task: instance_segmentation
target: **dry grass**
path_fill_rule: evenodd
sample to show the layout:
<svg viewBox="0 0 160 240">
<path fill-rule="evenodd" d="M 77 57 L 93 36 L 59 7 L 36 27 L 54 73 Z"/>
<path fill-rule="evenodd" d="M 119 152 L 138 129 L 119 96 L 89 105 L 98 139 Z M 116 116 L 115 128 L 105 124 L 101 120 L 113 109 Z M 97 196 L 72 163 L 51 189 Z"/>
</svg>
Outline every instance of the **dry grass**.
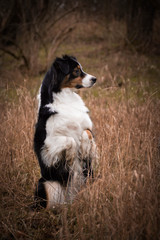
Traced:
<svg viewBox="0 0 160 240">
<path fill-rule="evenodd" d="M 134 239 L 158 239 L 158 222 L 159 218 L 158 205 L 158 200 L 159 174 L 160 169 L 158 147 L 158 139 L 160 135 L 160 111 L 159 106 L 160 102 L 152 97 L 146 97 L 144 101 L 140 103 L 137 97 L 128 100 L 124 87 L 121 89 L 122 99 L 115 99 L 107 97 L 106 90 L 96 89 L 96 98 L 94 92 L 82 93 L 87 105 L 91 111 L 91 116 L 95 125 L 96 139 L 100 154 L 99 165 L 95 171 L 95 179 L 94 183 L 88 183 L 86 187 L 80 192 L 73 204 L 58 207 L 52 211 L 44 210 L 37 212 L 31 212 L 30 207 L 33 201 L 33 196 L 35 185 L 39 177 L 39 167 L 33 151 L 33 138 L 35 118 L 35 101 L 26 89 L 19 88 L 18 90 L 19 99 L 18 103 L 8 104 L 1 115 L 0 138 L 1 150 L 0 182 L 1 196 L 0 209 L 1 229 L 0 233 L 1 239 L 34 239 L 38 240 L 45 239 Z"/>
</svg>

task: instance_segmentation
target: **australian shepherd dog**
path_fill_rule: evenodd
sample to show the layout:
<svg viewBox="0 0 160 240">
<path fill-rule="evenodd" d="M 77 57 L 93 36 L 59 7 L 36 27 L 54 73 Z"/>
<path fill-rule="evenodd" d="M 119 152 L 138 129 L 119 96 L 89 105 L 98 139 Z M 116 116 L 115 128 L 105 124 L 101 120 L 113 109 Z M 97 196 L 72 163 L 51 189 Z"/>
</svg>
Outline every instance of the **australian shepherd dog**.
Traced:
<svg viewBox="0 0 160 240">
<path fill-rule="evenodd" d="M 84 72 L 81 65 L 75 57 L 66 55 L 61 58 L 56 58 L 51 67 L 45 76 L 40 89 L 39 97 L 39 105 L 37 121 L 35 129 L 34 142 L 34 149 L 40 165 L 41 175 L 35 193 L 35 199 L 38 206 L 52 208 L 57 204 L 61 204 L 74 201 L 73 200 L 86 181 L 87 177 L 93 176 L 93 163 L 96 157 L 96 146 L 92 132 L 92 122 L 89 116 L 89 111 L 80 96 L 75 91 L 76 89 L 93 87 L 97 79 L 93 76 Z"/>
</svg>

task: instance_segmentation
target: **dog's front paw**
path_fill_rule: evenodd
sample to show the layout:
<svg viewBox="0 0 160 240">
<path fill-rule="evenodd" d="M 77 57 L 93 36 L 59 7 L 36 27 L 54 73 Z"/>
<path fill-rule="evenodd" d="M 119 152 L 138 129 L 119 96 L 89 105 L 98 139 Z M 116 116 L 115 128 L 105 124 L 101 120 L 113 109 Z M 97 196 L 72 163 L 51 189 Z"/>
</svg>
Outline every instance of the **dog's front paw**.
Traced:
<svg viewBox="0 0 160 240">
<path fill-rule="evenodd" d="M 83 136 L 85 132 L 86 133 L 87 133 L 88 137 L 88 139 L 92 140 L 93 138 L 92 132 L 88 129 L 84 131 Z M 85 134 L 85 135 L 86 135 L 87 134 Z"/>
<path fill-rule="evenodd" d="M 85 158 L 89 156 L 90 155 L 91 147 L 92 149 L 93 140 L 93 136 L 91 131 L 89 130 L 84 130 L 82 134 L 81 143 L 81 154 L 82 158 Z"/>
<path fill-rule="evenodd" d="M 83 148 L 84 146 L 84 148 L 89 145 L 90 145 L 91 142 L 93 138 L 92 132 L 89 130 L 84 130 L 82 134 L 81 143 Z"/>
</svg>

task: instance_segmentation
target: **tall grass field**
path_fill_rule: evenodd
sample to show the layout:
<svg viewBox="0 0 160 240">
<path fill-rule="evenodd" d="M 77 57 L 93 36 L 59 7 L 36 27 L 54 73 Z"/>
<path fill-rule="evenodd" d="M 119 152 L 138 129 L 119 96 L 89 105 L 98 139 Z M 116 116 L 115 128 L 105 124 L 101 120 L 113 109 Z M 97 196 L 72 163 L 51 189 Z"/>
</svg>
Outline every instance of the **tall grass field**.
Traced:
<svg viewBox="0 0 160 240">
<path fill-rule="evenodd" d="M 152 96 L 147 98 L 145 102 L 139 103 L 136 98 L 131 101 L 124 99 L 125 92 L 124 91 L 122 99 L 108 101 L 105 92 L 106 90 L 97 90 L 97 96 L 95 97 L 93 92 L 85 92 L 84 99 L 90 110 L 95 129 L 97 146 L 99 150 L 99 163 L 95 170 L 95 177 L 94 182 L 88 183 L 77 196 L 74 202 L 70 205 L 60 206 L 52 210 L 42 210 L 38 212 L 31 211 L 30 206 L 32 205 L 35 186 L 40 175 L 38 163 L 33 151 L 33 139 L 35 119 L 35 101 L 26 89 L 18 89 L 19 98 L 18 102 L 6 106 L 1 117 L 0 133 L 1 155 L 0 177 L 1 197 L 0 209 L 1 225 L 1 239 L 115 239 L 158 239 L 158 199 L 159 177 L 160 166 L 159 161 L 158 136 L 160 128 L 160 114 L 159 101 L 155 101 Z"/>
</svg>

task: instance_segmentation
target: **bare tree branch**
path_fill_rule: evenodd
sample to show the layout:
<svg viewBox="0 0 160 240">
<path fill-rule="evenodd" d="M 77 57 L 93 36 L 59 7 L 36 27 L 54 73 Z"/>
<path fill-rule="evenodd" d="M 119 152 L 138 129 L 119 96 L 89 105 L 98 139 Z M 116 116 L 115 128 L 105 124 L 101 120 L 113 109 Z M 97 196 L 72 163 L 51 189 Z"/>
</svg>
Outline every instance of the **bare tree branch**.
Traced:
<svg viewBox="0 0 160 240">
<path fill-rule="evenodd" d="M 9 50 L 3 47 L 0 47 L 0 50 L 9 55 L 13 57 L 14 59 L 19 60 L 20 58 L 20 57 L 16 55 L 16 54 Z"/>
<path fill-rule="evenodd" d="M 64 13 L 64 14 L 59 17 L 53 22 L 48 26 L 47 31 L 49 31 L 55 24 L 66 16 L 70 14 L 76 10 L 77 9 L 77 5 L 76 7 L 74 7 L 68 11 Z"/>
<path fill-rule="evenodd" d="M 14 2 L 15 4 L 14 0 L 10 2 L 10 6 L 8 8 L 7 4 L 2 1 L 1 2 L 0 6 L 1 10 L 0 14 L 1 16 L 0 15 L 1 20 L 0 27 L 0 32 L 2 32 L 5 28 L 8 23 L 9 23 L 11 18 L 13 14 L 14 8 Z M 6 8 L 6 10 L 4 6 L 2 6 L 2 4 L 6 6 Z M 3 8 L 3 12 L 2 10 Z"/>
<path fill-rule="evenodd" d="M 51 46 L 52 46 L 48 52 L 49 52 L 47 60 L 47 65 L 49 65 L 52 58 L 55 52 L 58 47 L 67 37 L 70 32 L 71 34 L 71 30 L 72 32 L 76 24 L 75 22 L 74 24 L 66 29 L 61 30 L 56 36 L 52 42 Z"/>
</svg>

